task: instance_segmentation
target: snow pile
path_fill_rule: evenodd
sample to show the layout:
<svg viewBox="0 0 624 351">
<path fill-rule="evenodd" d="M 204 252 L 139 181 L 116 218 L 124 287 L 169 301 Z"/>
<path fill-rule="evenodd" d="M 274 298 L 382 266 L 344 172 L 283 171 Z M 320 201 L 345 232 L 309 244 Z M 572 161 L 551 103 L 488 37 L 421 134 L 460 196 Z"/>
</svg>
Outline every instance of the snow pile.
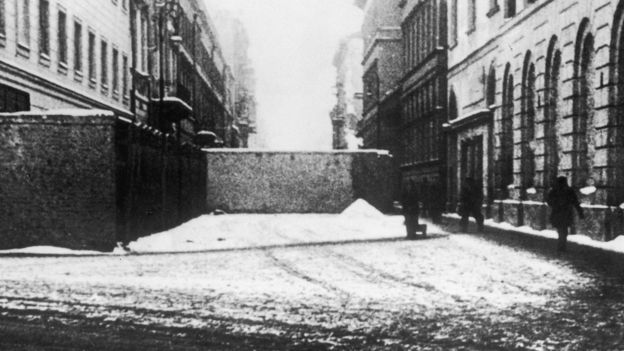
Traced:
<svg viewBox="0 0 624 351">
<path fill-rule="evenodd" d="M 385 219 L 385 215 L 378 210 L 373 206 L 366 201 L 362 199 L 357 199 L 339 215 L 343 218 L 358 218 L 381 219 Z"/>
</svg>

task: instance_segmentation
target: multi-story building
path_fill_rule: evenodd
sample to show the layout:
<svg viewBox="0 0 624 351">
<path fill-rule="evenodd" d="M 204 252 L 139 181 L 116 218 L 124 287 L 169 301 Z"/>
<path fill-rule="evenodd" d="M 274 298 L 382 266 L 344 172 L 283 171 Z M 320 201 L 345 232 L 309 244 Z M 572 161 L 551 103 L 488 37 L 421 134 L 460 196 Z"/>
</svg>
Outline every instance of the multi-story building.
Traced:
<svg viewBox="0 0 624 351">
<path fill-rule="evenodd" d="M 402 68 L 401 17 L 400 0 L 357 0 L 355 4 L 365 11 L 361 32 L 364 42 L 363 67 L 363 116 L 359 123 L 357 135 L 363 139 L 363 148 L 389 149 L 395 162 L 393 171 L 396 175 L 396 183 L 393 196 L 399 198 L 400 183 L 399 163 L 402 158 L 400 140 L 401 114 L 400 99 L 400 82 L 402 75 Z"/>
<path fill-rule="evenodd" d="M 42 110 L 72 108 L 94 108 L 112 110 L 123 116 L 130 116 L 130 63 L 132 52 L 132 45 L 129 34 L 129 0 L 102 1 L 96 0 L 75 1 L 65 0 L 5 0 L 0 3 L 0 103 L 0 111 L 7 112 L 26 110 Z"/>
<path fill-rule="evenodd" d="M 141 115 L 151 124 L 165 132 L 176 130 L 182 134 L 182 138 L 189 140 L 199 131 L 208 131 L 214 134 L 217 145 L 226 139 L 227 109 L 227 101 L 226 80 L 228 69 L 222 54 L 214 26 L 202 1 L 194 0 L 169 0 L 165 1 L 145 0 L 133 0 L 131 4 L 130 32 L 133 37 L 133 111 L 139 119 Z"/>
<path fill-rule="evenodd" d="M 402 117 L 401 126 L 402 152 L 401 169 L 404 180 L 408 179 L 420 183 L 426 181 L 436 184 L 438 190 L 444 190 L 446 161 L 442 127 L 446 120 L 447 83 L 446 0 L 403 0 L 399 5 L 402 10 L 401 22 L 403 53 L 403 73 L 401 95 Z M 445 194 L 436 194 L 443 197 Z"/>
<path fill-rule="evenodd" d="M 357 124 L 361 117 L 362 113 L 362 67 L 361 62 L 363 51 L 363 42 L 360 34 L 358 33 L 349 36 L 342 40 L 334 57 L 333 64 L 336 69 L 336 92 L 337 102 L 330 114 L 331 121 L 333 129 L 332 146 L 333 149 L 357 149 L 359 143 L 356 136 L 357 132 Z"/>
<path fill-rule="evenodd" d="M 622 222 L 622 212 L 616 207 L 624 202 L 624 147 L 622 127 L 622 78 L 624 70 L 623 55 L 624 1 L 612 0 L 450 0 L 448 5 L 449 77 L 449 130 L 453 137 L 449 147 L 449 183 L 455 196 L 465 176 L 471 176 L 481 181 L 488 203 L 489 214 L 496 219 L 543 228 L 547 225 L 545 196 L 556 176 L 566 176 L 574 188 L 583 189 L 581 200 L 589 214 L 588 219 L 577 223 L 579 232 L 607 239 L 619 234 L 617 224 Z"/>
<path fill-rule="evenodd" d="M 256 133 L 255 72 L 249 54 L 250 40 L 246 29 L 241 20 L 229 11 L 221 8 L 218 0 L 207 1 L 211 9 L 211 16 L 215 23 L 224 58 L 230 68 L 231 78 L 229 86 L 228 107 L 231 111 L 232 121 L 230 132 L 231 146 L 240 147 L 248 147 L 250 134 Z"/>
</svg>

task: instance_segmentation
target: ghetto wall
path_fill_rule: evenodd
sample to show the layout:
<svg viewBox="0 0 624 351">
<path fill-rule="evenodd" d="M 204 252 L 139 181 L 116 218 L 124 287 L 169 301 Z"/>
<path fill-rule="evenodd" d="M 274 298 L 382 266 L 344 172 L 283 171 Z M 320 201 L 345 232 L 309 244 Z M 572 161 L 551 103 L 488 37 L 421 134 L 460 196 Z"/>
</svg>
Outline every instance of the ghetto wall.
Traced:
<svg viewBox="0 0 624 351">
<path fill-rule="evenodd" d="M 209 210 L 219 209 L 232 213 L 337 213 L 342 211 L 358 198 L 363 198 L 381 210 L 389 210 L 392 204 L 392 196 L 389 190 L 392 182 L 390 167 L 392 158 L 388 154 L 375 151 L 343 152 L 273 152 L 246 150 L 210 150 L 206 152 L 208 173 L 207 178 L 207 206 Z"/>
<path fill-rule="evenodd" d="M 60 110 L 55 112 L 0 114 L 0 234 L 0 249 L 45 245 L 59 246 L 74 249 L 112 250 L 118 241 L 125 242 L 176 226 L 205 212 L 205 159 L 199 149 L 179 145 L 173 139 L 146 126 L 118 117 L 113 112 L 92 110 Z"/>
<path fill-rule="evenodd" d="M 115 115 L 106 111 L 92 112 L 80 115 L 58 114 L 45 115 L 24 113 L 0 116 L 0 166 L 2 170 L 0 185 L 0 248 L 11 248 L 35 245 L 56 245 L 65 244 L 75 249 L 114 247 L 116 237 L 114 130 Z"/>
</svg>

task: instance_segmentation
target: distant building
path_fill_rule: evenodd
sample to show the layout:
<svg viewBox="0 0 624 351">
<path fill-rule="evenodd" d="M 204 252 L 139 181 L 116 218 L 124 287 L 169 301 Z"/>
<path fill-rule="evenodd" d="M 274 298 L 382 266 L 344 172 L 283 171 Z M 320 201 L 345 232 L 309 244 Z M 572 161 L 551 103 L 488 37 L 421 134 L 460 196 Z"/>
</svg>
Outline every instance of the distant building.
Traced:
<svg viewBox="0 0 624 351">
<path fill-rule="evenodd" d="M 399 5 L 402 10 L 401 18 L 403 57 L 403 75 L 401 81 L 401 103 L 402 113 L 401 128 L 402 152 L 401 169 L 404 181 L 411 180 L 420 183 L 426 177 L 428 182 L 436 182 L 441 186 L 445 181 L 445 146 L 442 127 L 446 120 L 447 80 L 446 15 L 445 0 L 402 0 Z"/>
<path fill-rule="evenodd" d="M 217 27 L 217 31 L 223 54 L 231 72 L 231 80 L 229 80 L 228 89 L 230 93 L 228 97 L 228 108 L 231 112 L 232 123 L 228 132 L 229 141 L 227 146 L 236 147 L 249 147 L 249 136 L 256 133 L 256 123 L 255 72 L 249 54 L 250 43 L 247 31 L 242 21 L 233 14 L 224 9 L 220 9 L 216 3 L 211 8 L 211 13 Z"/>
<path fill-rule="evenodd" d="M 389 150 L 393 156 L 396 182 L 393 196 L 398 199 L 400 190 L 400 180 L 399 165 L 402 158 L 401 141 L 399 137 L 401 125 L 401 114 L 400 97 L 403 57 L 401 35 L 401 10 L 399 6 L 400 0 L 358 0 L 355 4 L 364 10 L 364 19 L 361 31 L 364 42 L 363 67 L 363 116 L 358 125 L 358 134 L 363 140 L 363 147 Z"/>
<path fill-rule="evenodd" d="M 555 177 L 565 175 L 576 189 L 584 188 L 581 198 L 591 219 L 577 222 L 577 231 L 606 239 L 621 234 L 622 212 L 614 209 L 624 202 L 624 144 L 621 78 L 624 74 L 623 53 L 624 1 L 608 0 L 560 1 L 538 0 L 529 1 L 507 0 L 450 0 L 448 6 L 449 75 L 449 131 L 452 137 L 448 152 L 450 193 L 455 200 L 462 181 L 468 175 L 480 180 L 486 195 L 488 214 L 495 219 L 542 229 L 547 225 L 545 197 Z"/>
<path fill-rule="evenodd" d="M 330 114 L 333 130 L 332 149 L 357 149 L 357 124 L 362 114 L 362 68 L 363 40 L 359 34 L 354 34 L 342 40 L 334 58 L 333 63 L 337 73 L 336 80 L 336 90 L 337 102 Z"/>
<path fill-rule="evenodd" d="M 50 0 L 33 1 L 25 0 L 5 0 L 0 3 L 0 106 L 0 112 L 73 108 L 92 108 L 112 110 L 123 116 L 131 116 L 130 105 L 130 72 L 132 45 L 129 33 L 129 4 L 127 0 L 111 1 L 86 0 L 82 1 Z"/>
</svg>

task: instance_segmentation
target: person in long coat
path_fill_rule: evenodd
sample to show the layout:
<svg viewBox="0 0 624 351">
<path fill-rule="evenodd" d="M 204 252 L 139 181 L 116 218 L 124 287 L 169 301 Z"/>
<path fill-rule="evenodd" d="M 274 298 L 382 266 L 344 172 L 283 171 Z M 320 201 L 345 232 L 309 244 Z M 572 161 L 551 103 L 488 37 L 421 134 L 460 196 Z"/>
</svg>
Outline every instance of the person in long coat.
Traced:
<svg viewBox="0 0 624 351">
<path fill-rule="evenodd" d="M 584 215 L 575 191 L 568 185 L 566 177 L 561 176 L 557 178 L 557 180 L 554 186 L 549 192 L 547 199 L 547 202 L 551 209 L 550 220 L 551 224 L 556 228 L 558 235 L 558 252 L 565 252 L 569 227 L 573 224 L 574 214 L 573 212 L 575 208 L 580 219 L 584 219 Z"/>
<path fill-rule="evenodd" d="M 472 177 L 466 177 L 465 181 L 460 193 L 460 204 L 459 213 L 461 217 L 460 225 L 463 232 L 466 232 L 468 228 L 468 221 L 470 216 L 474 217 L 477 223 L 479 232 L 483 232 L 484 226 L 484 219 L 481 210 L 483 199 L 483 192 L 481 188 Z"/>
<path fill-rule="evenodd" d="M 404 192 L 403 190 L 402 196 L 401 203 L 405 220 L 405 224 L 408 238 L 414 238 L 419 224 L 419 200 L 420 202 L 419 194 L 417 186 L 414 181 L 410 181 Z"/>
</svg>

